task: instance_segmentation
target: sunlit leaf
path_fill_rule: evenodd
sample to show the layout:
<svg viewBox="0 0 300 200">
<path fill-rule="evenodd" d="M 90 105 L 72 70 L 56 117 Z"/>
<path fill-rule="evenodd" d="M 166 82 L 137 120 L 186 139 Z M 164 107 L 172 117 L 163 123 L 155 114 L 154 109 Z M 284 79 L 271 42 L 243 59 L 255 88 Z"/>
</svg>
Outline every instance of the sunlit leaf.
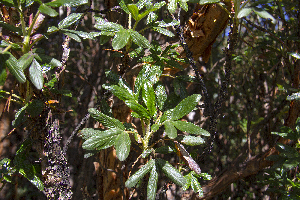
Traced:
<svg viewBox="0 0 300 200">
<path fill-rule="evenodd" d="M 297 59 L 300 59 L 300 54 L 295 52 L 288 52 L 288 54 Z"/>
<path fill-rule="evenodd" d="M 0 53 L 0 62 L 5 63 L 6 67 L 8 67 L 9 71 L 13 74 L 20 83 L 25 83 L 26 79 L 23 69 L 19 66 L 17 59 L 10 53 L 8 52 L 4 52 L 6 53 Z"/>
<path fill-rule="evenodd" d="M 112 41 L 112 45 L 115 50 L 118 50 L 124 47 L 128 42 L 130 37 L 130 33 L 129 31 L 125 29 L 122 29 L 116 33 L 115 36 Z"/>
<path fill-rule="evenodd" d="M 156 31 L 160 33 L 169 37 L 171 37 L 175 36 L 172 32 L 164 28 L 158 27 L 155 27 L 151 28 L 155 31 Z"/>
<path fill-rule="evenodd" d="M 151 117 L 156 113 L 156 108 L 155 95 L 153 87 L 149 81 L 146 81 L 144 84 L 144 89 L 142 94 L 143 98 L 144 101 L 146 105 L 148 110 Z"/>
<path fill-rule="evenodd" d="M 237 16 L 237 18 L 241 18 L 246 17 L 252 12 L 252 8 L 242 8 L 244 9 L 240 10 Z"/>
<path fill-rule="evenodd" d="M 137 183 L 152 169 L 155 164 L 155 160 L 153 159 L 151 159 L 151 160 L 147 162 L 147 163 L 131 176 L 129 178 L 125 183 L 125 186 L 130 188 L 136 186 Z"/>
<path fill-rule="evenodd" d="M 150 173 L 150 175 L 147 187 L 147 200 L 155 200 L 157 188 L 158 178 L 158 173 L 155 165 L 154 165 Z"/>
<path fill-rule="evenodd" d="M 42 69 L 40 65 L 36 60 L 37 59 L 33 59 L 33 60 L 30 67 L 29 68 L 29 76 L 31 81 L 35 87 L 39 90 L 41 90 L 43 88 L 44 78 L 42 73 Z"/>
<path fill-rule="evenodd" d="M 123 124 L 117 119 L 110 117 L 100 112 L 94 108 L 90 108 L 88 111 L 94 119 L 95 119 L 104 125 L 105 127 L 110 128 L 116 128 L 121 130 L 125 130 L 125 128 Z"/>
<path fill-rule="evenodd" d="M 189 122 L 183 121 L 172 121 L 172 124 L 178 129 L 184 132 L 186 132 L 191 134 L 207 136 L 210 136 L 210 133 L 209 132 L 194 124 Z"/>
<path fill-rule="evenodd" d="M 201 5 L 207 4 L 211 4 L 220 2 L 220 0 L 200 0 L 199 3 Z"/>
<path fill-rule="evenodd" d="M 184 99 L 171 111 L 163 114 L 162 119 L 163 120 L 169 119 L 170 120 L 176 120 L 180 119 L 184 116 L 191 112 L 195 107 L 197 105 L 201 98 L 201 95 L 197 94 L 194 94 Z"/>
<path fill-rule="evenodd" d="M 117 136 L 123 132 L 119 129 L 111 129 L 104 131 L 88 138 L 82 145 L 82 148 L 88 150 L 98 150 L 107 148 L 113 145 Z"/>
<path fill-rule="evenodd" d="M 176 138 L 177 136 L 177 131 L 173 124 L 171 124 L 173 123 L 169 121 L 165 121 L 164 125 L 165 127 L 165 131 L 169 138 L 172 139 Z"/>
<path fill-rule="evenodd" d="M 130 151 L 131 143 L 130 137 L 129 137 L 128 133 L 124 132 L 120 133 L 122 134 L 119 134 L 115 141 L 114 145 L 116 150 L 116 154 L 118 158 L 120 161 L 124 161 L 128 156 Z"/>
<path fill-rule="evenodd" d="M 60 29 L 66 28 L 73 24 L 80 19 L 83 15 L 82 13 L 71 13 L 70 15 L 65 18 L 61 21 L 59 22 L 58 27 Z"/>
<path fill-rule="evenodd" d="M 88 0 L 54 0 L 56 1 L 52 1 L 45 4 L 52 7 L 68 6 L 73 7 L 74 7 L 86 4 L 88 3 Z"/>
<path fill-rule="evenodd" d="M 139 104 L 134 100 L 126 100 L 125 103 L 128 107 L 138 114 L 140 117 L 148 119 L 151 117 L 147 109 L 143 107 L 143 106 Z"/>
<path fill-rule="evenodd" d="M 276 22 L 275 18 L 269 13 L 266 11 L 261 9 L 255 8 L 253 8 L 253 10 L 256 14 L 262 18 L 267 19 L 271 19 L 273 24 L 277 23 Z"/>
<path fill-rule="evenodd" d="M 136 4 L 127 4 L 127 7 L 128 9 L 132 15 L 132 17 L 137 21 L 141 19 L 138 18 L 139 12 L 139 10 Z"/>
<path fill-rule="evenodd" d="M 144 48 L 150 48 L 150 44 L 148 40 L 142 35 L 140 34 L 136 31 L 131 30 L 130 32 L 132 41 L 139 46 L 143 47 Z"/>
<path fill-rule="evenodd" d="M 195 146 L 203 144 L 205 142 L 203 138 L 199 137 L 191 136 L 184 136 L 183 140 L 181 142 L 190 146 Z"/>
<path fill-rule="evenodd" d="M 186 184 L 186 180 L 185 179 L 180 172 L 169 163 L 169 162 L 162 159 L 156 159 L 156 163 L 157 163 L 159 167 L 168 178 L 176 184 L 181 187 L 185 185 Z"/>
</svg>

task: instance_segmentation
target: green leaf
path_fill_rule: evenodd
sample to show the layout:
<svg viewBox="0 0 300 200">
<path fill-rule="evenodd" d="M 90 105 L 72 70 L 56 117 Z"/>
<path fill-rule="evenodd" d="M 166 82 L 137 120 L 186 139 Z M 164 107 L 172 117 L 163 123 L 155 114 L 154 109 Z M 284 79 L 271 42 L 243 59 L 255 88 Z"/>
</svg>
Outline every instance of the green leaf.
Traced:
<svg viewBox="0 0 300 200">
<path fill-rule="evenodd" d="M 184 177 L 186 180 L 186 184 L 183 186 L 182 190 L 185 191 L 191 186 L 191 182 L 192 176 L 191 171 L 190 173 L 184 176 Z"/>
<path fill-rule="evenodd" d="M 94 119 L 95 119 L 100 122 L 106 127 L 110 129 L 112 128 L 116 128 L 121 130 L 125 130 L 125 128 L 123 124 L 117 119 L 110 117 L 100 112 L 94 108 L 90 108 L 88 111 Z"/>
<path fill-rule="evenodd" d="M 175 36 L 172 32 L 164 28 L 158 27 L 155 27 L 151 28 L 155 31 L 156 31 L 160 33 L 169 37 L 171 37 Z"/>
<path fill-rule="evenodd" d="M 181 64 L 174 60 L 170 60 L 168 59 L 167 58 L 166 63 L 173 68 L 176 68 L 182 70 L 184 69 Z M 176 78 L 175 80 L 177 80 Z"/>
<path fill-rule="evenodd" d="M 170 153 L 174 153 L 174 150 L 169 146 L 162 146 L 158 148 L 154 151 L 157 153 L 166 154 Z"/>
<path fill-rule="evenodd" d="M 81 31 L 71 30 L 65 29 L 61 29 L 66 32 L 72 33 L 84 39 L 96 39 L 94 38 L 102 34 L 101 32 L 91 32 L 89 33 Z"/>
<path fill-rule="evenodd" d="M 95 149 L 99 150 L 107 148 L 113 145 L 117 136 L 118 135 L 124 132 L 118 129 L 111 129 L 109 130 L 103 131 L 99 131 L 95 130 L 95 135 L 94 135 L 90 137 L 82 144 L 82 148 L 88 150 L 95 150 Z"/>
<path fill-rule="evenodd" d="M 19 57 L 18 64 L 24 71 L 32 62 L 34 57 L 34 54 L 31 52 L 24 54 L 20 59 Z"/>
<path fill-rule="evenodd" d="M 33 61 L 29 69 L 29 76 L 31 81 L 38 90 L 41 90 L 43 88 L 44 78 L 42 73 L 42 69 L 39 63 L 34 59 L 33 60 Z"/>
<path fill-rule="evenodd" d="M 1 63 L 5 63 L 6 67 L 8 67 L 9 71 L 13 74 L 20 83 L 25 83 L 26 79 L 25 75 L 22 68 L 20 67 L 19 67 L 17 59 L 10 53 L 8 52 L 4 52 L 6 53 L 0 53 L 0 61 Z"/>
<path fill-rule="evenodd" d="M 28 104 L 27 104 L 21 108 L 17 111 L 15 115 L 15 119 L 12 121 L 12 125 L 13 127 L 17 127 L 26 120 L 27 116 L 25 114 L 25 109 L 27 108 Z"/>
<path fill-rule="evenodd" d="M 156 108 L 155 95 L 153 87 L 149 81 L 146 81 L 144 84 L 144 89 L 142 94 L 143 98 L 144 101 L 146 105 L 148 110 L 151 117 L 157 112 Z"/>
<path fill-rule="evenodd" d="M 66 28 L 73 24 L 80 19 L 83 15 L 83 13 L 71 13 L 70 15 L 65 18 L 61 21 L 59 22 L 58 27 L 60 29 Z"/>
<path fill-rule="evenodd" d="M 150 44 L 148 40 L 142 35 L 140 34 L 136 31 L 134 31 L 130 29 L 131 38 L 134 43 L 141 47 L 146 48 L 150 48 Z"/>
<path fill-rule="evenodd" d="M 165 127 L 165 131 L 169 138 L 172 139 L 176 138 L 177 136 L 177 131 L 175 127 L 173 126 L 172 122 L 169 121 L 165 121 L 164 125 Z"/>
<path fill-rule="evenodd" d="M 240 10 L 237 16 L 237 18 L 240 18 L 238 19 L 245 17 L 246 17 L 252 12 L 252 8 L 242 8 L 244 9 Z"/>
<path fill-rule="evenodd" d="M 120 7 L 128 14 L 130 14 L 130 12 L 126 5 L 125 1 L 123 0 L 118 0 Z"/>
<path fill-rule="evenodd" d="M 157 86 L 155 91 L 157 103 L 158 108 L 162 111 L 164 106 L 164 104 L 167 98 L 167 94 L 166 93 L 165 88 L 160 82 Z"/>
<path fill-rule="evenodd" d="M 122 30 L 118 31 L 112 41 L 112 47 L 116 50 L 118 50 L 124 47 L 128 42 L 130 37 L 130 33 L 129 31 L 125 29 L 120 29 Z"/>
<path fill-rule="evenodd" d="M 118 158 L 120 161 L 124 161 L 128 156 L 130 151 L 131 143 L 131 141 L 128 133 L 124 132 L 123 132 L 116 138 L 114 146 L 115 146 L 116 151 L 116 154 Z"/>
<path fill-rule="evenodd" d="M 125 103 L 128 107 L 138 114 L 139 116 L 143 118 L 150 119 L 151 116 L 150 115 L 147 109 L 143 107 L 143 106 L 139 104 L 134 100 L 126 100 Z"/>
<path fill-rule="evenodd" d="M 199 137 L 191 136 L 184 136 L 183 140 L 181 142 L 190 146 L 195 146 L 203 144 L 205 142 L 203 138 Z"/>
<path fill-rule="evenodd" d="M 199 193 L 199 195 L 203 193 L 200 183 L 199 183 L 197 178 L 192 175 L 191 178 L 191 188 L 192 188 L 194 192 Z"/>
<path fill-rule="evenodd" d="M 157 188 L 158 178 L 158 173 L 155 165 L 154 165 L 150 173 L 150 175 L 147 187 L 147 200 L 155 200 Z"/>
<path fill-rule="evenodd" d="M 175 13 L 176 9 L 177 9 L 177 5 L 176 0 L 169 0 L 168 7 L 168 9 L 171 14 Z"/>
<path fill-rule="evenodd" d="M 46 55 L 42 53 L 35 52 L 34 54 L 34 58 L 38 60 L 41 63 L 50 65 L 52 67 L 61 67 L 62 65 L 60 61 L 56 59 Z"/>
<path fill-rule="evenodd" d="M 150 12 L 148 15 L 146 22 L 147 25 L 150 24 L 150 23 L 155 21 L 156 19 L 157 21 L 158 15 L 153 12 Z"/>
<path fill-rule="evenodd" d="M 175 127 L 181 131 L 186 132 L 191 134 L 207 136 L 210 136 L 210 133 L 209 132 L 194 124 L 189 122 L 183 121 L 172 121 L 172 123 Z"/>
<path fill-rule="evenodd" d="M 115 96 L 124 101 L 129 100 L 133 100 L 134 98 L 131 90 L 129 89 L 131 88 L 127 88 L 121 87 L 117 85 L 103 85 L 103 88 L 107 90 L 110 90 Z"/>
<path fill-rule="evenodd" d="M 267 19 L 271 19 L 273 24 L 277 23 L 276 22 L 275 18 L 270 14 L 266 11 L 261 9 L 255 8 L 253 8 L 253 10 L 256 14 L 262 18 Z"/>
<path fill-rule="evenodd" d="M 154 6 L 149 6 L 146 11 L 142 12 L 144 13 L 139 14 L 138 19 L 140 20 L 146 16 L 150 13 L 155 11 L 161 8 L 161 7 L 165 5 L 165 2 L 163 1 L 159 2 L 158 2 L 153 5 Z"/>
<path fill-rule="evenodd" d="M 142 69 L 139 73 L 136 79 L 135 84 L 135 93 L 139 96 L 140 91 L 144 84 L 145 80 L 149 80 L 152 85 L 154 85 L 159 79 L 162 73 L 160 66 L 154 65 L 145 64 Z"/>
<path fill-rule="evenodd" d="M 56 1 L 52 1 L 45 4 L 52 7 L 68 6 L 73 7 L 75 7 L 89 3 L 88 2 L 88 0 L 54 0 Z"/>
<path fill-rule="evenodd" d="M 188 11 L 188 7 L 187 2 L 189 0 L 179 0 L 179 4 L 181 8 L 185 10 L 187 12 Z"/>
<path fill-rule="evenodd" d="M 172 111 L 164 113 L 161 120 L 165 120 L 167 119 L 172 120 L 176 120 L 180 119 L 184 116 L 191 112 L 195 107 L 197 105 L 201 98 L 201 95 L 199 94 L 194 94 L 182 100 Z"/>
<path fill-rule="evenodd" d="M 136 4 L 128 4 L 127 7 L 130 12 L 131 13 L 133 18 L 137 21 L 141 20 L 138 18 L 139 12 L 139 10 Z"/>
<path fill-rule="evenodd" d="M 207 4 L 211 4 L 220 2 L 220 0 L 200 0 L 199 3 L 201 5 Z"/>
<path fill-rule="evenodd" d="M 44 108 L 44 104 L 41 100 L 35 99 L 34 100 L 30 102 L 26 109 L 26 110 L 30 116 L 31 115 L 32 117 L 36 117 L 39 116 L 42 112 Z"/>
<path fill-rule="evenodd" d="M 152 159 L 149 161 L 135 173 L 131 176 L 129 178 L 125 183 L 125 186 L 129 188 L 134 187 L 135 187 L 138 182 L 152 169 L 155 164 L 155 160 L 153 159 Z"/>
<path fill-rule="evenodd" d="M 179 21 L 176 20 L 166 19 L 161 21 L 156 22 L 156 24 L 160 27 L 166 27 L 175 26 L 180 24 Z"/>
<path fill-rule="evenodd" d="M 78 35 L 65 30 L 62 30 L 63 33 L 68 36 L 74 40 L 78 42 L 81 42 L 81 40 L 79 36 Z"/>
<path fill-rule="evenodd" d="M 182 187 L 183 186 L 186 184 L 186 180 L 185 179 L 180 172 L 169 163 L 169 162 L 162 159 L 156 159 L 156 163 L 157 163 L 159 167 L 168 178 L 176 184 Z"/>
<path fill-rule="evenodd" d="M 151 131 L 154 132 L 155 132 L 159 129 L 160 125 L 156 124 L 153 124 L 151 127 Z"/>
<path fill-rule="evenodd" d="M 52 26 L 48 28 L 47 33 L 52 33 L 60 30 L 56 27 L 54 26 Z"/>
<path fill-rule="evenodd" d="M 39 10 L 40 12 L 50 16 L 51 17 L 56 17 L 58 14 L 55 10 L 48 6 L 44 4 L 42 4 L 39 6 Z"/>
</svg>

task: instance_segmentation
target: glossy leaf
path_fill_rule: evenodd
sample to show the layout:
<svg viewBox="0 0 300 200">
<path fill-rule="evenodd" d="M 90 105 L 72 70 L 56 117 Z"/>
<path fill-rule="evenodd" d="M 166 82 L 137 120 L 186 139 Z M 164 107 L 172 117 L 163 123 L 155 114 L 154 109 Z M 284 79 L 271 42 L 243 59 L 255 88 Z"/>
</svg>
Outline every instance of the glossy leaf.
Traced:
<svg viewBox="0 0 300 200">
<path fill-rule="evenodd" d="M 185 179 L 180 172 L 169 163 L 169 162 L 162 159 L 156 159 L 156 163 L 157 163 L 159 167 L 168 178 L 176 184 L 182 187 L 183 186 L 186 184 L 186 180 Z"/>
<path fill-rule="evenodd" d="M 82 13 L 71 13 L 70 15 L 65 18 L 61 21 L 59 22 L 58 27 L 60 29 L 66 28 L 78 21 L 83 15 Z"/>
<path fill-rule="evenodd" d="M 18 64 L 24 71 L 32 62 L 34 57 L 34 54 L 31 52 L 24 54 L 20 59 L 19 57 Z"/>
<path fill-rule="evenodd" d="M 82 148 L 88 150 L 93 150 L 97 149 L 98 150 L 102 149 L 107 148 L 113 145 L 115 140 L 117 136 L 118 135 L 122 133 L 122 131 L 118 129 L 109 129 L 111 130 L 102 131 L 101 134 L 98 134 L 90 137 L 82 144 Z"/>
<path fill-rule="evenodd" d="M 144 101 L 146 105 L 148 110 L 151 117 L 156 113 L 156 108 L 155 95 L 153 87 L 149 81 L 146 81 L 144 84 L 144 89 L 142 94 L 143 98 Z"/>
<path fill-rule="evenodd" d="M 44 64 L 47 64 L 51 66 L 52 67 L 61 67 L 62 65 L 60 61 L 56 59 L 46 55 L 42 53 L 36 53 L 38 52 L 34 53 L 34 58 L 40 62 Z"/>
<path fill-rule="evenodd" d="M 43 88 L 44 78 L 42 73 L 42 69 L 39 63 L 34 59 L 33 58 L 33 62 L 32 62 L 30 67 L 29 70 L 29 76 L 31 81 L 35 87 L 39 90 L 41 90 Z"/>
<path fill-rule="evenodd" d="M 124 101 L 129 100 L 133 100 L 134 98 L 131 90 L 129 89 L 131 88 L 127 88 L 121 87 L 117 85 L 103 85 L 103 88 L 107 90 L 110 90 L 115 96 Z"/>
<path fill-rule="evenodd" d="M 150 173 L 150 175 L 147 187 L 147 200 L 155 200 L 157 188 L 158 178 L 158 173 L 156 167 L 156 165 L 154 165 Z"/>
<path fill-rule="evenodd" d="M 55 10 L 48 6 L 44 4 L 42 4 L 39 6 L 39 10 L 40 12 L 50 16 L 51 17 L 56 17 L 58 14 Z"/>
<path fill-rule="evenodd" d="M 126 100 L 125 103 L 128 107 L 138 114 L 139 116 L 143 118 L 150 119 L 151 116 L 150 115 L 147 109 L 143 107 L 143 106 L 139 104 L 134 100 Z"/>
<path fill-rule="evenodd" d="M 96 135 L 100 135 L 103 134 L 103 130 L 91 128 L 83 128 L 80 132 L 80 137 L 81 137 L 85 140 L 86 140 L 91 137 Z"/>
<path fill-rule="evenodd" d="M 300 59 L 300 54 L 295 52 L 288 52 L 288 54 L 297 59 Z"/>
<path fill-rule="evenodd" d="M 269 13 L 266 11 L 261 9 L 255 8 L 253 8 L 253 10 L 256 14 L 262 18 L 267 19 L 271 19 L 273 24 L 277 23 L 276 22 L 275 18 Z"/>
<path fill-rule="evenodd" d="M 130 12 L 126 5 L 125 1 L 123 0 L 118 0 L 120 7 L 128 14 L 130 14 Z"/>
<path fill-rule="evenodd" d="M 147 25 L 150 24 L 150 23 L 155 21 L 156 19 L 157 21 L 158 15 L 153 12 L 150 12 L 148 15 L 146 22 Z"/>
<path fill-rule="evenodd" d="M 136 31 L 130 30 L 131 38 L 134 43 L 141 47 L 146 48 L 150 48 L 150 44 L 148 40 L 142 35 L 140 34 Z"/>
<path fill-rule="evenodd" d="M 220 0 L 200 0 L 199 3 L 201 5 L 207 4 L 211 4 L 220 2 Z"/>
<path fill-rule="evenodd" d="M 131 187 L 135 187 L 138 182 L 152 169 L 155 164 L 155 160 L 153 159 L 151 159 L 151 160 L 147 162 L 147 163 L 131 176 L 129 178 L 125 183 L 125 186 L 131 188 Z"/>
<path fill-rule="evenodd" d="M 177 9 L 177 5 L 176 0 L 169 0 L 168 7 L 168 9 L 171 14 L 175 13 L 176 9 Z"/>
<path fill-rule="evenodd" d="M 198 179 L 192 175 L 191 178 L 191 188 L 192 188 L 194 192 L 199 193 L 200 196 L 203 192 L 202 189 L 202 188 L 199 182 L 198 183 Z"/>
<path fill-rule="evenodd" d="M 152 85 L 153 85 L 158 82 L 160 75 L 161 77 L 162 71 L 160 68 L 160 66 L 155 65 L 151 65 L 145 64 L 142 69 L 139 73 L 136 79 L 135 84 L 135 92 L 138 96 L 140 92 L 140 90 L 143 86 L 146 79 L 149 80 Z"/>
<path fill-rule="evenodd" d="M 13 74 L 20 83 L 25 83 L 26 79 L 25 75 L 22 68 L 20 66 L 19 68 L 18 62 L 14 56 L 10 53 L 9 52 L 5 52 L 5 53 L 0 54 L 0 62 L 5 63 L 6 67 L 8 67 L 9 71 Z"/>
<path fill-rule="evenodd" d="M 68 6 L 73 7 L 74 7 L 86 4 L 88 3 L 88 0 L 54 0 L 56 1 L 52 1 L 45 4 L 52 7 Z"/>
<path fill-rule="evenodd" d="M 141 19 L 138 18 L 139 12 L 139 10 L 136 4 L 128 4 L 127 7 L 130 12 L 131 13 L 133 18 L 137 21 Z"/>
<path fill-rule="evenodd" d="M 13 127 L 17 127 L 26 120 L 27 116 L 24 114 L 26 113 L 25 109 L 27 108 L 28 104 L 27 104 L 21 108 L 17 111 L 15 115 L 15 119 L 12 122 Z"/>
<path fill-rule="evenodd" d="M 159 128 L 160 126 L 157 124 L 153 124 L 151 127 L 151 131 L 154 132 L 156 132 Z"/>
<path fill-rule="evenodd" d="M 125 128 L 123 124 L 117 119 L 110 117 L 100 112 L 94 108 L 91 108 L 87 111 L 91 114 L 91 118 L 92 117 L 101 123 L 106 127 L 110 129 L 113 128 L 119 129 L 121 130 L 125 130 Z"/>
<path fill-rule="evenodd" d="M 186 183 L 182 188 L 183 191 L 185 191 L 190 187 L 191 183 L 191 179 L 192 177 L 191 172 L 183 177 L 186 179 Z"/>
<path fill-rule="evenodd" d="M 122 30 L 118 31 L 112 41 L 112 47 L 116 50 L 118 50 L 124 47 L 128 42 L 130 37 L 130 33 L 129 31 L 125 29 L 120 29 Z"/>
<path fill-rule="evenodd" d="M 181 8 L 187 12 L 188 11 L 188 7 L 187 2 L 189 0 L 179 0 L 179 4 Z"/>
<path fill-rule="evenodd" d="M 115 141 L 114 145 L 116 150 L 116 154 L 118 158 L 120 161 L 124 161 L 128 156 L 130 151 L 131 143 L 131 141 L 128 133 L 124 132 L 120 133 L 122 134 L 119 134 Z"/>
<path fill-rule="evenodd" d="M 78 35 L 65 30 L 62 30 L 63 33 L 71 38 L 77 42 L 81 42 L 81 40 L 79 36 Z"/>
<path fill-rule="evenodd" d="M 199 137 L 191 136 L 184 136 L 183 140 L 181 142 L 190 146 L 195 146 L 203 144 L 205 142 L 203 138 Z"/>
<path fill-rule="evenodd" d="M 72 33 L 84 39 L 96 39 L 94 38 L 102 34 L 101 32 L 90 32 L 90 33 L 82 31 L 70 30 L 66 29 L 62 29 L 62 30 L 67 32 Z M 110 33 L 111 34 L 113 35 L 114 34 Z"/>
<path fill-rule="evenodd" d="M 170 120 L 176 120 L 180 119 L 184 116 L 191 112 L 195 107 L 197 105 L 201 98 L 201 95 L 197 94 L 194 94 L 184 99 L 171 111 L 163 114 L 162 119 L 163 120 L 169 119 Z"/>
<path fill-rule="evenodd" d="M 152 28 L 154 31 L 158 31 L 157 32 L 167 36 L 170 37 L 176 36 L 172 33 L 172 32 L 164 28 L 158 27 L 154 27 Z"/>
<path fill-rule="evenodd" d="M 252 8 L 244 8 L 240 10 L 237 16 L 237 18 L 241 18 L 246 17 L 252 12 Z"/>
<path fill-rule="evenodd" d="M 157 101 L 157 105 L 160 110 L 163 110 L 164 104 L 167 98 L 167 94 L 166 93 L 165 88 L 162 84 L 158 84 L 155 91 Z"/>
<path fill-rule="evenodd" d="M 210 133 L 209 132 L 194 124 L 189 122 L 183 121 L 172 121 L 172 124 L 178 129 L 184 132 L 186 132 L 191 134 L 207 136 L 210 136 Z"/>
<path fill-rule="evenodd" d="M 165 121 L 164 125 L 165 127 L 165 131 L 169 138 L 171 139 L 175 139 L 177 136 L 177 131 L 173 124 L 171 124 L 173 123 L 169 121 Z"/>
</svg>

